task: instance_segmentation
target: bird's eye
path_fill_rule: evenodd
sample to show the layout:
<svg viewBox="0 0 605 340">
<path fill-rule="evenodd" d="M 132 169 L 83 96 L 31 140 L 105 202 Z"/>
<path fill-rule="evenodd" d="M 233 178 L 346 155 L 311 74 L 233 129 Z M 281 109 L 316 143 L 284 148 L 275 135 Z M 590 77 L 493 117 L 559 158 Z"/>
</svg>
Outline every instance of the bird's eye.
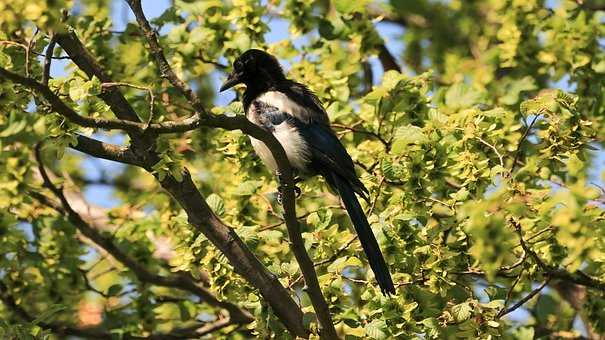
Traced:
<svg viewBox="0 0 605 340">
<path fill-rule="evenodd" d="M 237 69 L 239 69 L 243 68 L 244 65 L 243 64 L 240 60 L 238 60 L 234 63 L 234 67 Z"/>
</svg>

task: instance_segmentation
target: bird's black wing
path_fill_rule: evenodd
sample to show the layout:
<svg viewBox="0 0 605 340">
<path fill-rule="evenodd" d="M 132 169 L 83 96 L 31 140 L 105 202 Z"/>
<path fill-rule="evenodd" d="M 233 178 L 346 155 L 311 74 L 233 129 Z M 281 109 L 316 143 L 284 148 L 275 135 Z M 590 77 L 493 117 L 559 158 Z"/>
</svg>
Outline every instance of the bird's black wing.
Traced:
<svg viewBox="0 0 605 340">
<path fill-rule="evenodd" d="M 309 88 L 302 84 L 289 80 L 285 80 L 276 86 L 276 90 L 286 94 L 288 97 L 299 105 L 305 108 L 306 117 L 301 117 L 303 122 L 309 124 L 314 123 L 318 123 L 326 126 L 330 126 L 329 118 L 319 99 Z"/>
<path fill-rule="evenodd" d="M 311 166 L 322 175 L 334 190 L 338 192 L 352 222 L 376 279 L 381 289 L 384 294 L 395 294 L 395 288 L 388 267 L 375 237 L 355 193 L 367 199 L 367 190 L 356 176 L 352 160 L 336 136 L 329 128 L 316 123 L 310 124 L 299 124 L 297 127 L 311 151 Z"/>
<path fill-rule="evenodd" d="M 257 116 L 257 119 L 261 126 L 270 131 L 274 131 L 275 126 L 287 121 L 288 124 L 295 126 L 303 138 L 310 154 L 310 166 L 315 173 L 320 173 L 325 177 L 332 188 L 336 189 L 327 173 L 334 172 L 338 174 L 344 179 L 350 182 L 356 193 L 367 200 L 367 195 L 368 191 L 358 178 L 355 172 L 353 162 L 346 150 L 339 140 L 329 127 L 318 122 L 306 123 L 286 112 L 284 112 L 269 104 L 259 101 L 252 101 L 252 108 Z M 314 111 L 316 108 L 309 108 L 309 111 Z"/>
<path fill-rule="evenodd" d="M 358 178 L 355 172 L 353 161 L 340 141 L 330 128 L 318 123 L 305 124 L 296 120 L 293 123 L 303 137 L 310 150 L 311 156 L 311 167 L 317 172 L 323 175 L 333 189 L 337 189 L 331 179 L 327 174 L 332 172 L 337 174 L 350 183 L 356 193 L 367 200 L 367 190 L 363 184 Z"/>
</svg>

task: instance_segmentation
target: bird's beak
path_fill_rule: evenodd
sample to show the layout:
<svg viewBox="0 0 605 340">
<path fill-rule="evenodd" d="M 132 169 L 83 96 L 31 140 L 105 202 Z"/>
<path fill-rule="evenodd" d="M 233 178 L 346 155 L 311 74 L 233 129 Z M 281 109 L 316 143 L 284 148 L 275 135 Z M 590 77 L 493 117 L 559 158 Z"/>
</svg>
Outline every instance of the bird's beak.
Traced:
<svg viewBox="0 0 605 340">
<path fill-rule="evenodd" d="M 236 73 L 235 71 L 231 73 L 230 73 L 226 81 L 221 86 L 219 91 L 222 92 L 242 82 L 242 78 L 241 80 L 242 74 L 240 73 Z"/>
</svg>

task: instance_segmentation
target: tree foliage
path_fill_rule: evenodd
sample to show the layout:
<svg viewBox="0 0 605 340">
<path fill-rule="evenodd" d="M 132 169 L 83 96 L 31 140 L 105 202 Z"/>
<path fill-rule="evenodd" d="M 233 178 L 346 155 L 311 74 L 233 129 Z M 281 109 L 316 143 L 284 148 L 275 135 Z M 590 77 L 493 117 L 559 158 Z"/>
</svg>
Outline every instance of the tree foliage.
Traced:
<svg viewBox="0 0 605 340">
<path fill-rule="evenodd" d="M 88 338 L 224 338 L 318 336 L 322 315 L 311 297 L 316 292 L 293 253 L 297 243 L 288 233 L 298 226 L 338 336 L 348 338 L 480 338 L 589 337 L 597 340 L 605 331 L 605 172 L 594 162 L 605 141 L 605 68 L 603 7 L 599 1 L 490 0 L 486 1 L 306 1 L 175 1 L 158 17 L 133 19 L 120 31 L 115 31 L 112 12 L 123 7 L 104 0 L 60 1 L 0 1 L 0 338 L 42 339 L 73 335 Z M 309 86 L 320 97 L 338 134 L 354 160 L 372 199 L 364 207 L 391 269 L 398 295 L 382 297 L 339 200 L 318 177 L 299 184 L 303 194 L 296 201 L 296 210 L 278 205 L 275 193 L 278 184 L 255 155 L 245 134 L 259 134 L 243 121 L 240 101 L 217 105 L 217 85 L 236 56 L 251 47 L 267 49 L 285 63 L 288 76 Z M 288 28 L 287 39 L 267 41 L 268 33 L 279 26 Z M 87 202 L 103 191 L 111 195 L 105 206 Z M 380 36 L 383 27 L 396 27 L 396 37 Z M 395 43 L 405 44 L 401 55 L 393 53 Z M 128 0 L 136 15 L 138 0 Z"/>
</svg>

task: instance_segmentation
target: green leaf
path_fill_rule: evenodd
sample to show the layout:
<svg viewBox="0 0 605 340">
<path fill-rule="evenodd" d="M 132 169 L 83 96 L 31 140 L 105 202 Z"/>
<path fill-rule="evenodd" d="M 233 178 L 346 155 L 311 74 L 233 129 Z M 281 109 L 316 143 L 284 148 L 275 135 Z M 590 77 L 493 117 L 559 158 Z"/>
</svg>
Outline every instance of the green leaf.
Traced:
<svg viewBox="0 0 605 340">
<path fill-rule="evenodd" d="M 249 180 L 239 184 L 237 188 L 235 189 L 234 194 L 235 195 L 244 196 L 248 196 L 254 194 L 256 191 L 263 183 L 262 181 Z"/>
<path fill-rule="evenodd" d="M 353 328 L 345 324 L 344 327 L 344 332 L 347 336 L 348 335 L 356 337 L 363 338 L 367 335 L 366 331 L 363 327 L 359 327 Z"/>
<path fill-rule="evenodd" d="M 527 76 L 520 79 L 514 81 L 509 84 L 506 88 L 506 92 L 504 96 L 500 98 L 500 103 L 507 105 L 513 105 L 517 103 L 520 98 L 521 93 L 527 91 L 535 90 L 537 87 L 533 78 L 529 76 Z"/>
<path fill-rule="evenodd" d="M 8 127 L 0 132 L 0 138 L 12 136 L 17 134 L 23 130 L 27 125 L 27 121 L 24 119 L 20 120 L 14 121 L 10 123 L 9 123 Z"/>
<path fill-rule="evenodd" d="M 342 13 L 346 13 L 359 12 L 363 11 L 368 1 L 364 0 L 353 1 L 345 0 L 334 0 L 333 2 L 335 7 L 338 12 Z"/>
<path fill-rule="evenodd" d="M 102 90 L 102 84 L 100 80 L 95 76 L 93 76 L 93 78 L 88 82 L 87 83 L 88 92 L 87 94 L 91 96 L 95 96 L 101 94 Z"/>
<path fill-rule="evenodd" d="M 373 320 L 373 321 L 365 326 L 365 331 L 368 337 L 372 338 L 373 339 L 380 340 L 387 339 L 387 334 L 386 332 L 387 326 L 384 320 Z"/>
<path fill-rule="evenodd" d="M 210 207 L 218 216 L 222 216 L 225 212 L 225 207 L 223 199 L 218 195 L 214 193 L 211 193 L 206 199 L 207 203 Z"/>
<path fill-rule="evenodd" d="M 445 96 L 445 103 L 448 107 L 450 109 L 455 111 L 464 108 L 469 108 L 476 104 L 480 104 L 484 96 L 482 92 L 479 91 L 464 83 L 457 83 L 447 89 Z"/>
<path fill-rule="evenodd" d="M 459 304 L 452 307 L 451 311 L 454 318 L 457 323 L 462 322 L 468 320 L 472 316 L 473 308 L 469 302 L 465 302 L 460 304 Z"/>
<path fill-rule="evenodd" d="M 1 51 L 0 52 L 0 66 L 5 68 L 9 68 L 11 65 L 11 58 L 6 54 Z"/>
<path fill-rule="evenodd" d="M 412 144 L 420 145 L 425 143 L 429 140 L 421 128 L 416 126 L 411 125 L 407 125 L 398 128 L 395 132 L 392 147 L 392 152 L 400 155 L 405 153 L 406 147 Z"/>
</svg>

